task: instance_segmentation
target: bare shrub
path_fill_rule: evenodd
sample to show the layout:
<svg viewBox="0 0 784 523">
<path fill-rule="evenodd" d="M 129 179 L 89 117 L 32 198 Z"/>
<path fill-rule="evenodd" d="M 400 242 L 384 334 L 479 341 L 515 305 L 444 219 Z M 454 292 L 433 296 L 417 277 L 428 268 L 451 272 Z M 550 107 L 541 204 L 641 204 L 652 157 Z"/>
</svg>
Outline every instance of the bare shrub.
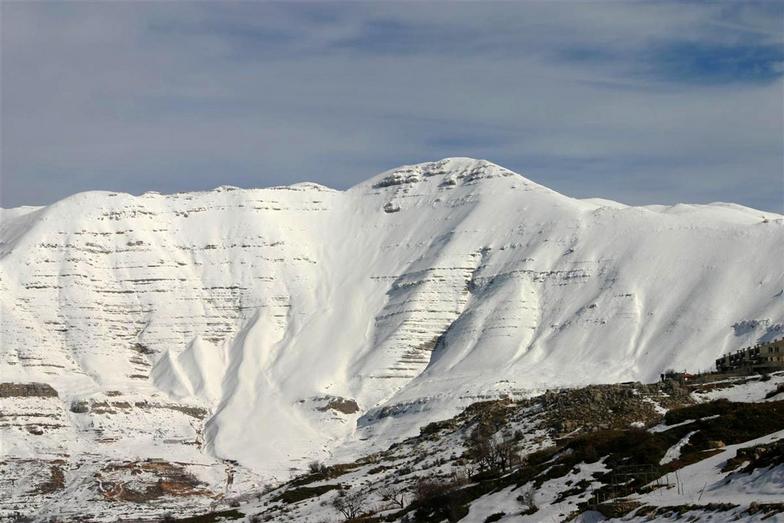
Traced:
<svg viewBox="0 0 784 523">
<path fill-rule="evenodd" d="M 443 479 L 435 478 L 421 478 L 415 485 L 414 495 L 417 502 L 423 502 L 435 497 L 452 491 L 468 483 L 468 477 L 463 474 L 457 473 L 451 477 Z"/>
<path fill-rule="evenodd" d="M 314 460 L 308 464 L 308 468 L 311 473 L 326 473 L 327 469 L 326 465 L 324 465 L 324 464 Z"/>
<path fill-rule="evenodd" d="M 430 478 L 422 478 L 416 483 L 414 492 L 417 501 L 420 502 L 430 499 L 444 492 L 445 483 L 439 480 Z"/>
<path fill-rule="evenodd" d="M 522 491 L 521 495 L 517 497 L 517 500 L 524 506 L 528 509 L 523 513 L 528 514 L 532 514 L 536 512 L 538 508 L 535 502 L 535 496 L 536 492 L 533 486 L 530 487 Z"/>
</svg>

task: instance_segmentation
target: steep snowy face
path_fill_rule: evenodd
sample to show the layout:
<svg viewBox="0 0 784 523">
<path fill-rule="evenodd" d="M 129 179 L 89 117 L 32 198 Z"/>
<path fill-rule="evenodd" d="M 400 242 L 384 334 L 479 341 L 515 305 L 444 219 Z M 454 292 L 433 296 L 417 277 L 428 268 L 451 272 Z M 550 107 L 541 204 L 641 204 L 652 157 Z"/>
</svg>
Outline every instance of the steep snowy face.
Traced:
<svg viewBox="0 0 784 523">
<path fill-rule="evenodd" d="M 545 387 L 629 380 L 654 380 L 664 368 L 706 369 L 724 351 L 784 334 L 784 217 L 729 204 L 630 207 L 612 202 L 570 199 L 489 162 L 460 158 L 396 168 L 342 192 L 311 184 L 256 190 L 221 188 L 207 193 L 129 195 L 84 192 L 45 208 L 6 209 L 0 217 L 0 306 L 2 334 L 0 373 L 4 382 L 46 382 L 67 402 L 111 391 L 188 403 L 208 409 L 202 447 L 211 455 L 237 460 L 265 475 L 281 477 L 314 457 L 354 452 L 358 446 L 384 445 L 415 430 L 419 423 L 452 415 L 458 407 L 482 397 L 525 393 Z"/>
</svg>

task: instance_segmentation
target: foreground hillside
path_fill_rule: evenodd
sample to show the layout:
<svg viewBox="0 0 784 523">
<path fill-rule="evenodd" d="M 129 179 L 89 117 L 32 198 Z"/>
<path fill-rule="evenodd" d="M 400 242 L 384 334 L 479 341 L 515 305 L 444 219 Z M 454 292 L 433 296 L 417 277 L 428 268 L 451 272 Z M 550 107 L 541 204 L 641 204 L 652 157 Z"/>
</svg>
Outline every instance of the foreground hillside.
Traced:
<svg viewBox="0 0 784 523">
<path fill-rule="evenodd" d="M 327 521 L 508 522 L 575 521 L 784 521 L 784 371 L 768 376 L 728 379 L 705 385 L 686 386 L 672 381 L 653 385 L 629 384 L 594 386 L 550 392 L 527 401 L 497 400 L 473 404 L 456 417 L 424 426 L 419 435 L 353 462 L 328 466 L 312 463 L 310 472 L 279 487 L 247 494 L 231 503 L 236 509 L 204 515 L 204 520 L 221 515 L 228 519 L 246 517 L 252 521 Z"/>
<path fill-rule="evenodd" d="M 614 521 L 784 521 L 784 373 L 733 377 L 707 376 L 705 381 L 688 385 L 673 381 L 647 385 L 629 383 L 554 390 L 526 400 L 501 399 L 474 403 L 455 417 L 426 425 L 414 436 L 350 462 L 309 463 L 309 471 L 281 484 L 242 484 L 240 489 L 231 489 L 229 476 L 214 479 L 225 488 L 216 489 L 192 466 L 168 457 L 138 461 L 123 459 L 77 468 L 67 461 L 9 460 L 2 462 L 6 489 L 9 477 L 17 477 L 16 491 L 8 490 L 2 515 L 13 521 L 69 520 L 214 522 L 218 521 L 369 522 Z"/>
<path fill-rule="evenodd" d="M 128 195 L 112 193 L 80 193 L 48 207 L 0 211 L 0 444 L 2 509 L 38 504 L 38 496 L 89 500 L 107 518 L 126 502 L 125 516 L 144 515 L 149 499 L 177 512 L 201 499 L 205 503 L 290 479 L 314 461 L 350 462 L 419 433 L 421 425 L 450 418 L 477 401 L 505 398 L 521 400 L 553 387 L 629 381 L 654 382 L 665 368 L 705 369 L 723 352 L 780 336 L 784 330 L 784 217 L 730 204 L 631 207 L 602 200 L 576 200 L 559 194 L 489 162 L 457 158 L 394 169 L 342 192 L 311 184 L 253 190 L 225 187 L 202 193 Z"/>
</svg>

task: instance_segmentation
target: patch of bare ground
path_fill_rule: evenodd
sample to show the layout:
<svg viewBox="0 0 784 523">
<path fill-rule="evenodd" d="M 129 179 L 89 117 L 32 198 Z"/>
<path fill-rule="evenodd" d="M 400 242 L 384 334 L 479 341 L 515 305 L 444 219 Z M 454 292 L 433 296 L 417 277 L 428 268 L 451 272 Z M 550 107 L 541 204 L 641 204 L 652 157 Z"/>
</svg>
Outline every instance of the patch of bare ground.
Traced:
<svg viewBox="0 0 784 523">
<path fill-rule="evenodd" d="M 213 496 L 212 492 L 205 488 L 203 483 L 192 474 L 182 465 L 161 460 L 149 460 L 128 462 L 107 465 L 95 474 L 98 489 L 104 499 L 118 501 L 141 503 L 157 499 L 166 496 Z"/>
</svg>

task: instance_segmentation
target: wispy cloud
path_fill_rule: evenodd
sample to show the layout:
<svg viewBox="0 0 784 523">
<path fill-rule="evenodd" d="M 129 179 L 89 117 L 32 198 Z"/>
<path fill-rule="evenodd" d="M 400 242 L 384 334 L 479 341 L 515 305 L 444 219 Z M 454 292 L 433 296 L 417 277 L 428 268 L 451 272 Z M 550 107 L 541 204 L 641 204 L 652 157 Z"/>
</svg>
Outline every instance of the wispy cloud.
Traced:
<svg viewBox="0 0 784 523">
<path fill-rule="evenodd" d="M 456 155 L 486 157 L 573 196 L 602 196 L 632 203 L 728 200 L 777 211 L 784 207 L 782 96 L 784 7 L 776 2 L 440 3 L 7 3 L 2 3 L 2 205 L 47 203 L 79 190 L 169 191 L 203 189 L 223 184 L 262 186 L 310 179 L 342 188 L 398 164 Z"/>
</svg>

